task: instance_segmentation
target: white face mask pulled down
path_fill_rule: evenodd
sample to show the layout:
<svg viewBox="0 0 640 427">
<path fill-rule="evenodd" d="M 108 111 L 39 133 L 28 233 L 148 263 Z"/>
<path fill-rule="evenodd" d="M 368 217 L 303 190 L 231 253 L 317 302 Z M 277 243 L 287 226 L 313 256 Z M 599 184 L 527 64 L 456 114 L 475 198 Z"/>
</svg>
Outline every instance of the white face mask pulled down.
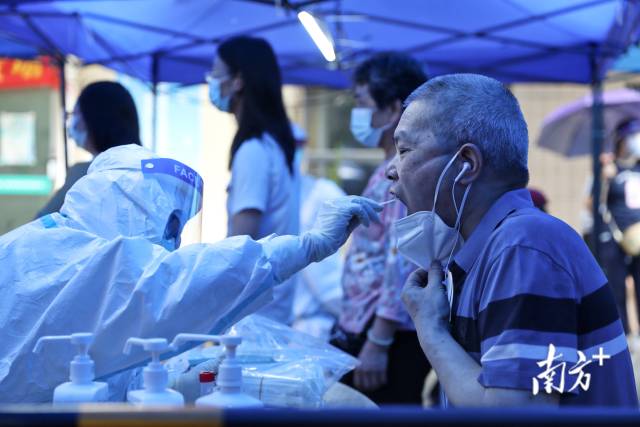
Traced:
<svg viewBox="0 0 640 427">
<path fill-rule="evenodd" d="M 463 240 L 459 232 L 461 224 L 462 213 L 472 184 L 466 187 L 459 209 L 456 204 L 454 190 L 456 184 L 469 169 L 469 165 L 465 163 L 462 170 L 455 179 L 451 192 L 457 216 L 454 227 L 449 227 L 435 211 L 438 196 L 441 184 L 446 173 L 460 153 L 458 151 L 447 164 L 443 170 L 437 182 L 434 197 L 432 211 L 420 211 L 399 220 L 395 222 L 398 252 L 427 272 L 434 260 L 444 263 L 445 282 L 450 308 L 453 300 L 453 286 L 452 277 L 448 267 L 455 251 L 461 246 Z"/>
</svg>

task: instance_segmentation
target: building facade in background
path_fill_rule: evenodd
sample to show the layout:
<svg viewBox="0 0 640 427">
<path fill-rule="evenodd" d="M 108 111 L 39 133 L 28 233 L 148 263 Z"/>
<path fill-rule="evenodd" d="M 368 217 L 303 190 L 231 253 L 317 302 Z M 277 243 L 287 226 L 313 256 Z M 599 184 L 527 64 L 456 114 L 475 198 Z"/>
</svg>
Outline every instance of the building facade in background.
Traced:
<svg viewBox="0 0 640 427">
<path fill-rule="evenodd" d="M 0 58 L 0 220 L 0 234 L 30 221 L 52 192 L 64 182 L 63 114 L 59 92 L 59 70 L 46 58 L 35 61 Z M 96 80 L 117 80 L 130 90 L 138 108 L 142 142 L 161 156 L 171 157 L 190 165 L 202 175 L 206 182 L 201 235 L 196 239 L 209 242 L 221 239 L 226 235 L 226 188 L 229 180 L 228 153 L 235 130 L 235 123 L 231 115 L 220 112 L 210 105 L 206 85 L 183 87 L 171 84 L 159 84 L 156 105 L 157 116 L 155 134 L 153 130 L 153 96 L 149 84 L 98 66 L 83 67 L 68 65 L 66 69 L 67 81 L 67 111 L 71 111 L 77 97 L 84 86 Z M 284 99 L 291 120 L 307 130 L 308 140 L 303 167 L 307 173 L 335 180 L 348 194 L 360 194 L 371 172 L 383 157 L 382 151 L 362 148 L 353 140 L 349 130 L 349 122 L 352 99 L 350 91 L 285 86 Z M 535 145 L 544 117 L 555 109 L 587 94 L 590 89 L 584 85 L 560 84 L 515 84 L 510 87 L 520 102 L 529 126 L 530 142 L 529 162 L 532 186 L 542 190 L 548 198 L 550 212 L 580 231 L 580 213 L 584 206 L 586 183 L 590 175 L 591 166 L 589 156 L 570 160 Z M 91 158 L 88 154 L 69 141 L 69 165 Z M 625 86 L 623 82 L 607 83 L 606 88 Z"/>
<path fill-rule="evenodd" d="M 6 58 L 0 58 L 0 207 L 0 235 L 32 219 L 33 215 L 46 201 L 53 190 L 56 178 L 56 154 L 57 142 L 62 134 L 54 135 L 62 121 L 59 92 L 60 78 L 58 69 L 47 57 L 36 61 Z"/>
</svg>

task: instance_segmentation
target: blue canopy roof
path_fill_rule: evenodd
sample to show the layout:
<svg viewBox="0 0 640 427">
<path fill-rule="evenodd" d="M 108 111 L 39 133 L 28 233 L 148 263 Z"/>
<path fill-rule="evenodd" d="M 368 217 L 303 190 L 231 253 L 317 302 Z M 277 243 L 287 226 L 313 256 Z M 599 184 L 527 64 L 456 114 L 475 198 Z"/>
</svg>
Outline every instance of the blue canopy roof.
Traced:
<svg viewBox="0 0 640 427">
<path fill-rule="evenodd" d="M 0 37 L 0 56 L 4 56 L 14 58 L 32 58 L 38 55 L 38 49 L 30 45 L 15 41 L 10 38 L 6 38 Z"/>
<path fill-rule="evenodd" d="M 188 84 L 203 82 L 203 75 L 210 67 L 216 45 L 222 40 L 233 35 L 246 34 L 263 37 L 270 41 L 278 55 L 286 83 L 348 87 L 350 71 L 358 61 L 374 52 L 386 50 L 403 50 L 424 62 L 430 75 L 458 72 L 475 72 L 489 75 L 504 81 L 552 81 L 589 82 L 592 78 L 592 60 L 596 59 L 600 65 L 598 76 L 602 77 L 614 59 L 626 50 L 627 46 L 638 39 L 640 8 L 637 1 L 608 0 L 367 0 L 140 0 L 46 1 L 30 0 L 0 6 L 0 36 L 35 47 L 41 52 L 63 55 L 73 54 L 88 64 L 98 63 L 147 81 L 164 81 Z M 298 20 L 296 13 L 306 9 L 323 22 L 334 40 L 339 60 L 335 64 L 326 62 Z"/>
<path fill-rule="evenodd" d="M 629 72 L 633 72 L 635 73 L 640 72 L 640 47 L 631 47 L 627 52 L 627 53 L 616 60 L 612 68 L 617 71 Z"/>
</svg>

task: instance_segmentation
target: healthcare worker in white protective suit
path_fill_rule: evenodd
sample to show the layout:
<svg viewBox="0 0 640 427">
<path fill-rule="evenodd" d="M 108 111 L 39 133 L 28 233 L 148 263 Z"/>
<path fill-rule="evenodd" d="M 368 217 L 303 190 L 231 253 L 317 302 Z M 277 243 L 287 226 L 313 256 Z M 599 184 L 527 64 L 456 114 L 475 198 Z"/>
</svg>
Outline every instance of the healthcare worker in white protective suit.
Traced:
<svg viewBox="0 0 640 427">
<path fill-rule="evenodd" d="M 36 340 L 44 335 L 65 335 L 75 332 L 93 332 L 96 338 L 89 351 L 95 362 L 96 378 L 109 381 L 111 399 L 124 400 L 132 366 L 140 366 L 147 356 L 142 350 L 129 356 L 121 353 L 128 337 L 163 337 L 170 340 L 179 332 L 218 333 L 271 301 L 273 287 L 310 263 L 332 254 L 345 242 L 350 231 L 359 223 L 366 225 L 377 218 L 378 203 L 358 197 L 339 198 L 325 204 L 314 229 L 300 236 L 271 236 L 255 242 L 246 236 L 232 237 L 214 244 L 194 244 L 178 249 L 180 234 L 186 221 L 200 209 L 202 185 L 199 176 L 183 164 L 170 159 L 158 159 L 149 151 L 137 145 L 127 145 L 109 149 L 95 158 L 88 171 L 69 191 L 61 211 L 38 219 L 0 237 L 0 402 L 46 402 L 51 400 L 53 387 L 68 380 L 69 364 L 76 351 L 69 344 L 49 343 L 41 354 L 32 353 Z"/>
</svg>

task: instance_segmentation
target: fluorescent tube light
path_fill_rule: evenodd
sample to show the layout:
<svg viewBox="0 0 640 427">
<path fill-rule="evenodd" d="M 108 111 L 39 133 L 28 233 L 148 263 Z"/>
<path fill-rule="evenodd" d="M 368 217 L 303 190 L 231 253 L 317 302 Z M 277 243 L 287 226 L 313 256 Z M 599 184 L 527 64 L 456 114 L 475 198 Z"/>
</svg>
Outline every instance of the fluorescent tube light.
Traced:
<svg viewBox="0 0 640 427">
<path fill-rule="evenodd" d="M 333 43 L 327 35 L 322 29 L 316 18 L 307 11 L 302 11 L 298 13 L 298 18 L 311 38 L 327 61 L 332 62 L 336 60 L 336 57 Z"/>
</svg>

